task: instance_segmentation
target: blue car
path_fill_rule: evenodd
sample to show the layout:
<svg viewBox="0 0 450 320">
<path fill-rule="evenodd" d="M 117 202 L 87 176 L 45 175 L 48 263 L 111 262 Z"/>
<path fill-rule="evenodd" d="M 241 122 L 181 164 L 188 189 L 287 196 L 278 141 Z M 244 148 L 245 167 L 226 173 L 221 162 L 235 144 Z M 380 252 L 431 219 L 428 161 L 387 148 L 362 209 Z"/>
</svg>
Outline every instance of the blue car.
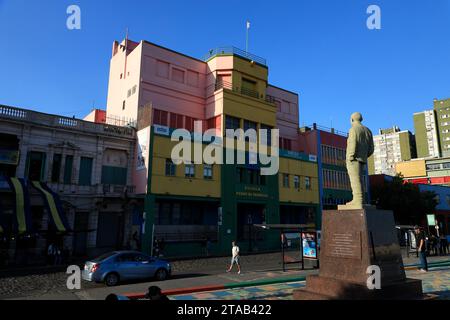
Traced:
<svg viewBox="0 0 450 320">
<path fill-rule="evenodd" d="M 148 256 L 140 252 L 134 251 L 115 251 L 100 256 L 97 258 L 86 262 L 82 274 L 82 278 L 87 281 L 103 282 L 108 286 L 114 286 L 123 281 L 142 279 L 154 278 L 159 281 L 166 280 L 171 274 L 171 266 L 169 262 Z"/>
</svg>

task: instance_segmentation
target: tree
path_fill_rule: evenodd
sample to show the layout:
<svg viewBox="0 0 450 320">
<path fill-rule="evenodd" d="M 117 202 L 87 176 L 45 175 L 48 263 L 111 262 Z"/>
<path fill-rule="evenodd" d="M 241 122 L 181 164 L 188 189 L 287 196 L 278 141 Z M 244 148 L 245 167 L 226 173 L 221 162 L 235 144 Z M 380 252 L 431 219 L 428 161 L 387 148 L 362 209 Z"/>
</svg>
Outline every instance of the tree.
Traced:
<svg viewBox="0 0 450 320">
<path fill-rule="evenodd" d="M 385 181 L 385 183 L 381 185 L 376 185 L 371 187 L 371 193 L 372 203 L 376 205 L 380 209 L 389 210 L 393 211 L 396 223 L 401 224 L 420 224 L 426 215 L 434 213 L 437 204 L 436 197 L 436 193 L 427 191 L 425 192 L 420 192 L 418 186 L 404 181 L 401 175 L 397 175 L 390 181 Z"/>
</svg>

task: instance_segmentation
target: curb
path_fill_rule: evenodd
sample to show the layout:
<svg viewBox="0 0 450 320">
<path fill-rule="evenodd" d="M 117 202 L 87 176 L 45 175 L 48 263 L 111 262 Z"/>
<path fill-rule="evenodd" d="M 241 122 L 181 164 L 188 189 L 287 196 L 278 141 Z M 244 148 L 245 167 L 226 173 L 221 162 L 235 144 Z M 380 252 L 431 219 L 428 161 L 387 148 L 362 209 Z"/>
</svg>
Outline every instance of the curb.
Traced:
<svg viewBox="0 0 450 320">
<path fill-rule="evenodd" d="M 242 283 L 228 283 L 220 285 L 199 286 L 195 287 L 184 288 L 163 290 L 162 293 L 167 296 L 174 295 L 188 294 L 192 293 L 201 292 L 222 290 L 240 288 L 274 284 L 304 281 L 306 280 L 306 276 L 299 277 L 286 277 L 270 279 L 258 280 L 250 281 Z M 435 267 L 450 266 L 450 260 L 445 260 L 443 261 L 433 262 L 428 264 L 429 267 Z M 123 295 L 131 299 L 140 299 L 145 298 L 145 293 L 127 293 Z M 410 264 L 404 266 L 404 270 L 415 270 L 420 264 Z"/>
<path fill-rule="evenodd" d="M 281 283 L 296 282 L 301 281 L 305 281 L 306 277 L 302 276 L 303 277 L 286 277 L 280 278 L 250 281 L 243 283 L 229 283 L 221 285 L 199 286 L 195 287 L 163 290 L 162 293 L 168 296 L 173 295 L 177 295 L 209 291 L 213 291 L 230 289 L 237 288 L 249 287 L 263 285 L 267 285 Z M 141 299 L 145 297 L 145 293 L 127 293 L 123 295 L 131 299 Z"/>
</svg>

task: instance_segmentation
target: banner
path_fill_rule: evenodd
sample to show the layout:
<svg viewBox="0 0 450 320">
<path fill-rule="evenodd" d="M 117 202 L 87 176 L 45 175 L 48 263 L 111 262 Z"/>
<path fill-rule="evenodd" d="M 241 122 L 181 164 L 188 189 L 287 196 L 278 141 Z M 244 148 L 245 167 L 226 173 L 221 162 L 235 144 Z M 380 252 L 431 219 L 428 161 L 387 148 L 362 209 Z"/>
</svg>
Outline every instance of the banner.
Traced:
<svg viewBox="0 0 450 320">
<path fill-rule="evenodd" d="M 317 258 L 317 254 L 316 237 L 315 233 L 302 233 L 302 235 L 303 257 L 316 259 Z"/>
<path fill-rule="evenodd" d="M 70 229 L 60 202 L 59 196 L 55 193 L 45 184 L 38 181 L 33 181 L 32 185 L 42 194 L 51 218 L 56 228 L 60 232 L 66 232 L 70 230 Z"/>
<path fill-rule="evenodd" d="M 20 234 L 31 231 L 31 214 L 29 202 L 30 198 L 28 194 L 27 186 L 24 180 L 17 178 L 13 177 L 11 178 L 7 178 L 7 181 L 14 193 L 15 197 L 15 204 L 13 208 L 16 217 L 17 225 L 16 223 L 17 232 Z"/>
</svg>

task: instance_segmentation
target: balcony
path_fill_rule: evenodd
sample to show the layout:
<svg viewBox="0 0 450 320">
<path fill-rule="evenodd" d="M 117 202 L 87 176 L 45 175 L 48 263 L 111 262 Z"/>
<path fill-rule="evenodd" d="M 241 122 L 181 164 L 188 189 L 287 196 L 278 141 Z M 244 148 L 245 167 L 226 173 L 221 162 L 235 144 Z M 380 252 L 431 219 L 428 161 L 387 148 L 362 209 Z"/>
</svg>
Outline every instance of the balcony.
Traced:
<svg viewBox="0 0 450 320">
<path fill-rule="evenodd" d="M 266 67 L 267 67 L 267 64 L 266 59 L 263 58 L 250 53 L 238 48 L 231 46 L 228 46 L 224 47 L 220 47 L 212 49 L 203 57 L 203 61 L 207 61 L 216 56 L 225 55 L 235 55 L 248 60 L 253 61 L 257 63 Z"/>
<path fill-rule="evenodd" d="M 86 132 L 96 134 L 102 134 L 112 136 L 134 138 L 135 134 L 135 130 L 130 127 L 117 126 L 108 124 L 101 124 L 83 120 L 56 115 L 48 114 L 25 109 L 2 105 L 0 105 L 0 119 L 11 120 L 22 122 L 34 123 L 34 124 L 56 128 L 74 130 L 82 132 Z"/>
<path fill-rule="evenodd" d="M 275 98 L 272 96 L 266 94 L 264 98 L 258 91 L 250 89 L 251 88 L 239 87 L 233 88 L 232 83 L 230 82 L 218 80 L 215 83 L 215 91 L 222 89 L 224 89 L 232 91 L 238 93 L 242 95 L 248 96 L 256 99 L 260 99 L 265 101 L 266 102 L 271 104 L 275 104 Z"/>
</svg>

